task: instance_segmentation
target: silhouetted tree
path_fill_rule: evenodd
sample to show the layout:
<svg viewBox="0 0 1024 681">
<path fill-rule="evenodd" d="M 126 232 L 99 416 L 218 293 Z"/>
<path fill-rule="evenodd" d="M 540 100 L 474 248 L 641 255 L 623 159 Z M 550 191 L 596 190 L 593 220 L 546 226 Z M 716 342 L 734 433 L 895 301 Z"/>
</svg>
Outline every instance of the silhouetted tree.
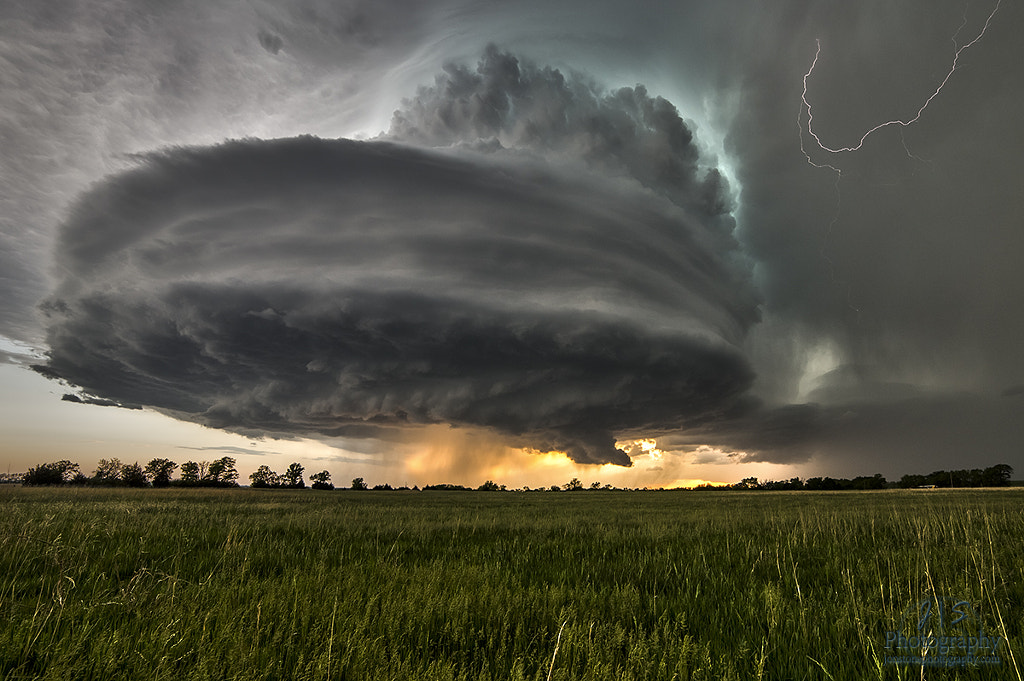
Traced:
<svg viewBox="0 0 1024 681">
<path fill-rule="evenodd" d="M 969 471 L 963 471 L 962 481 L 961 484 L 968 487 L 979 487 L 983 485 L 983 471 L 980 469 L 973 469 Z"/>
<path fill-rule="evenodd" d="M 358 490 L 360 491 L 368 489 L 363 477 L 357 477 L 352 480 L 351 487 L 352 490 Z"/>
<path fill-rule="evenodd" d="M 296 462 L 289 465 L 288 469 L 281 476 L 283 486 L 290 488 L 304 488 L 305 484 L 303 477 L 304 467 L 300 464 Z"/>
<path fill-rule="evenodd" d="M 499 491 L 499 486 L 491 480 L 487 480 L 476 489 L 479 491 Z"/>
<path fill-rule="evenodd" d="M 575 491 L 584 489 L 582 484 L 579 479 L 573 477 L 569 482 L 564 484 L 564 489 L 568 491 Z"/>
<path fill-rule="evenodd" d="M 160 458 L 155 458 L 148 463 L 145 467 L 145 472 L 153 487 L 165 487 L 169 485 L 174 470 L 178 468 L 178 464 L 168 459 Z"/>
<path fill-rule="evenodd" d="M 200 468 L 199 464 L 193 461 L 187 461 L 181 465 L 181 474 L 180 483 L 186 486 L 195 485 L 199 483 L 200 479 Z"/>
<path fill-rule="evenodd" d="M 100 485 L 117 485 L 122 482 L 121 473 L 123 465 L 116 457 L 111 459 L 100 459 L 96 469 L 93 474 L 92 483 Z"/>
<path fill-rule="evenodd" d="M 842 489 L 841 481 L 827 476 L 822 478 L 807 479 L 805 486 L 807 490 L 833 491 Z M 817 481 L 816 485 L 812 486 L 812 479 Z"/>
<path fill-rule="evenodd" d="M 1006 464 L 999 464 L 983 470 L 982 477 L 982 483 L 986 486 L 1005 486 L 1009 485 L 1013 471 L 1012 467 Z"/>
<path fill-rule="evenodd" d="M 121 483 L 129 487 L 143 487 L 147 486 L 147 480 L 143 469 L 136 461 L 135 463 L 123 465 L 121 469 Z"/>
<path fill-rule="evenodd" d="M 312 489 L 321 490 L 333 490 L 334 487 L 331 481 L 331 474 L 325 470 L 311 475 Z"/>
<path fill-rule="evenodd" d="M 850 488 L 860 490 L 872 490 L 885 489 L 887 485 L 886 479 L 880 474 L 877 473 L 872 476 L 859 476 L 850 481 Z"/>
<path fill-rule="evenodd" d="M 372 489 L 375 491 L 388 491 L 393 490 L 389 483 L 384 483 L 375 485 Z"/>
<path fill-rule="evenodd" d="M 22 478 L 22 484 L 26 486 L 61 485 L 68 483 L 73 475 L 80 475 L 78 464 L 67 460 L 61 460 L 56 462 L 40 464 L 38 466 L 29 468 Z"/>
<path fill-rule="evenodd" d="M 251 482 L 251 486 L 255 488 L 270 488 L 280 486 L 280 479 L 277 473 L 273 471 L 270 467 L 264 464 L 258 467 L 256 471 L 249 476 Z"/>
<path fill-rule="evenodd" d="M 206 479 L 219 486 L 237 486 L 238 473 L 235 466 L 236 460 L 231 457 L 223 457 L 209 463 L 207 471 Z"/>
<path fill-rule="evenodd" d="M 795 477 L 786 481 L 769 481 L 761 482 L 756 489 L 771 491 L 790 491 L 803 489 L 803 483 L 799 478 Z"/>
</svg>

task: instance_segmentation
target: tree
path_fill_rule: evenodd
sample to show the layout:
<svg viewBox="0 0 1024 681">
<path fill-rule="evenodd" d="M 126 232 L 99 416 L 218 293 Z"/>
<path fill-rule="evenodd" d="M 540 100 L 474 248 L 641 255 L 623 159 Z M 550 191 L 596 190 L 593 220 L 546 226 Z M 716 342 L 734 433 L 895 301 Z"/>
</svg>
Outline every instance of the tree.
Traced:
<svg viewBox="0 0 1024 681">
<path fill-rule="evenodd" d="M 597 490 L 601 488 L 601 483 L 598 481 L 594 481 L 596 482 L 591 483 L 590 488 L 592 490 Z"/>
<path fill-rule="evenodd" d="M 479 492 L 480 491 L 499 491 L 499 486 L 491 480 L 487 480 L 477 488 Z"/>
<path fill-rule="evenodd" d="M 122 466 L 121 471 L 121 483 L 129 487 L 146 487 L 147 481 L 143 468 L 136 462 Z"/>
<path fill-rule="evenodd" d="M 564 489 L 568 491 L 575 491 L 584 489 L 581 482 L 578 478 L 574 478 L 564 485 Z"/>
<path fill-rule="evenodd" d="M 999 464 L 983 470 L 982 475 L 982 484 L 986 486 L 1008 486 L 1013 472 L 1013 468 L 1006 464 Z"/>
<path fill-rule="evenodd" d="M 840 482 L 830 477 L 813 477 L 807 479 L 804 484 L 804 489 L 811 491 L 830 491 L 840 489 Z"/>
<path fill-rule="evenodd" d="M 52 485 L 62 485 L 70 482 L 73 475 L 80 475 L 78 464 L 67 460 L 61 460 L 56 462 L 40 464 L 29 469 L 22 479 L 22 485 L 27 486 Z"/>
<path fill-rule="evenodd" d="M 368 490 L 367 486 L 363 477 L 357 477 L 352 480 L 351 487 L 352 490 Z"/>
<path fill-rule="evenodd" d="M 877 490 L 886 488 L 887 482 L 885 478 L 880 474 L 877 473 L 870 477 L 866 476 L 859 476 L 854 478 L 851 482 L 850 488 L 860 490 Z"/>
<path fill-rule="evenodd" d="M 187 461 L 181 465 L 181 483 L 184 485 L 189 486 L 198 484 L 200 480 L 200 465 L 193 461 Z"/>
<path fill-rule="evenodd" d="M 926 484 L 924 475 L 915 474 L 904 474 L 897 484 L 898 487 L 907 489 L 919 487 Z"/>
<path fill-rule="evenodd" d="M 331 481 L 331 475 L 328 471 L 324 470 L 322 471 L 311 475 L 312 489 L 321 490 L 333 490 L 334 487 Z"/>
<path fill-rule="evenodd" d="M 237 486 L 238 473 L 235 467 L 236 461 L 233 457 L 223 457 L 210 463 L 207 470 L 207 479 L 220 486 Z"/>
<path fill-rule="evenodd" d="M 148 463 L 145 467 L 145 472 L 153 487 L 165 487 L 169 485 L 174 470 L 178 468 L 178 464 L 168 459 L 160 458 L 155 458 Z"/>
<path fill-rule="evenodd" d="M 249 476 L 252 488 L 271 488 L 280 486 L 280 478 L 277 473 L 273 471 L 270 467 L 264 464 L 258 467 L 256 471 Z"/>
<path fill-rule="evenodd" d="M 105 459 L 100 459 L 96 469 L 93 474 L 93 483 L 103 485 L 116 485 L 121 483 L 121 476 L 122 464 L 116 457 L 109 460 Z"/>
<path fill-rule="evenodd" d="M 305 484 L 303 478 L 304 467 L 300 464 L 296 462 L 289 465 L 288 469 L 281 476 L 283 486 L 290 488 L 304 488 Z"/>
</svg>

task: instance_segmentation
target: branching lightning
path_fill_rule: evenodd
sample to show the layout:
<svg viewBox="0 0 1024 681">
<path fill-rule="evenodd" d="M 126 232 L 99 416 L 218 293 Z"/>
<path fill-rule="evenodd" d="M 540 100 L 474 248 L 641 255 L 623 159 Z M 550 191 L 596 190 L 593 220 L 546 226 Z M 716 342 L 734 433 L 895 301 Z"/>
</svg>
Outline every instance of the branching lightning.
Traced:
<svg viewBox="0 0 1024 681">
<path fill-rule="evenodd" d="M 983 39 L 1003 0 L 997 0 L 980 31 L 972 40 L 962 45 L 958 45 L 958 37 L 968 23 L 966 8 L 961 24 L 951 39 L 955 50 L 951 66 L 936 88 L 911 117 L 894 119 L 880 123 L 867 130 L 853 146 L 828 147 L 814 129 L 814 115 L 812 106 L 808 98 L 808 82 L 815 70 L 822 50 L 820 40 L 816 40 L 816 50 L 812 61 L 802 80 L 801 106 L 797 118 L 800 149 L 808 164 L 816 168 L 829 170 L 835 174 L 836 209 L 827 228 L 821 252 L 822 257 L 828 262 L 833 284 L 846 287 L 847 305 L 856 312 L 861 312 L 852 302 L 849 284 L 836 279 L 834 263 L 827 253 L 833 231 L 840 218 L 842 209 L 840 184 L 842 177 L 842 167 L 833 162 L 812 159 L 812 152 L 822 152 L 832 155 L 859 151 L 871 135 L 880 130 L 894 126 L 899 126 L 903 148 L 911 159 L 925 161 L 911 152 L 903 135 L 903 130 L 915 124 L 922 116 L 931 103 L 942 91 L 957 69 L 961 55 L 967 50 Z M 808 150 L 805 140 L 805 133 L 812 139 L 817 149 Z M 806 126 L 802 123 L 806 112 Z"/>
<path fill-rule="evenodd" d="M 879 130 L 896 125 L 906 128 L 917 122 L 931 103 L 944 88 L 957 68 L 961 54 L 983 38 L 1000 7 L 1002 0 L 997 0 L 996 4 L 986 20 L 981 30 L 973 40 L 957 48 L 957 37 L 965 24 L 962 24 L 952 38 L 953 43 L 956 48 L 952 63 L 944 78 L 911 118 L 890 120 L 876 125 L 866 131 L 854 146 L 832 148 L 824 144 L 813 128 L 814 117 L 812 107 L 807 98 L 808 80 L 816 67 L 821 51 L 821 40 L 816 40 L 816 52 L 808 71 L 804 74 L 803 81 L 802 101 L 803 109 L 807 114 L 806 132 L 812 137 L 820 150 L 833 154 L 858 151 L 872 134 Z M 826 167 L 839 170 L 828 164 L 817 164 L 812 161 L 803 145 L 803 127 L 801 123 L 801 148 L 810 163 L 818 167 Z"/>
</svg>

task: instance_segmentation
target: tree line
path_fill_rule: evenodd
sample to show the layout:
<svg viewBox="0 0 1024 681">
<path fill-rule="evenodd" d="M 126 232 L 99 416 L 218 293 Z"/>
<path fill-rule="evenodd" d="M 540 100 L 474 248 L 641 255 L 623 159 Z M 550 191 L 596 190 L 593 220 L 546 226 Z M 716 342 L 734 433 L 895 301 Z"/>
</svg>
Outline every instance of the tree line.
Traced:
<svg viewBox="0 0 1024 681">
<path fill-rule="evenodd" d="M 997 487 L 1009 486 L 1014 468 L 1006 464 L 998 464 L 984 469 L 938 470 L 926 475 L 914 474 L 903 475 L 898 481 L 889 482 L 880 474 L 856 477 L 852 479 L 824 477 L 814 477 L 803 480 L 796 478 L 784 481 L 760 481 L 755 477 L 748 478 L 727 487 L 736 490 L 797 490 L 820 491 L 847 490 L 872 490 L 894 488 L 908 489 L 921 488 L 952 488 Z M 697 489 L 721 489 L 721 486 L 703 485 Z"/>
<path fill-rule="evenodd" d="M 85 475 L 80 469 L 79 464 L 66 460 L 40 464 L 31 468 L 21 476 L 21 484 L 28 486 L 65 485 L 87 486 L 158 487 L 178 486 L 185 487 L 237 487 L 239 475 L 236 468 L 236 460 L 231 457 L 223 457 L 213 461 L 187 461 L 180 466 L 180 476 L 176 479 L 171 478 L 179 466 L 176 462 L 163 458 L 154 458 L 143 467 L 137 462 L 126 464 L 115 458 L 100 460 L 91 475 Z"/>
<path fill-rule="evenodd" d="M 239 487 L 235 458 L 225 456 L 213 461 L 187 461 L 180 465 L 169 459 L 155 458 L 142 467 L 138 462 L 126 464 L 116 458 L 100 460 L 91 477 L 82 473 L 77 463 L 66 460 L 36 465 L 21 475 L 0 474 L 0 483 L 20 483 L 27 486 L 66 485 L 142 487 Z M 696 490 L 720 489 L 737 490 L 792 491 L 873 490 L 895 488 L 1008 487 L 1014 469 L 1006 464 L 998 464 L 985 469 L 939 470 L 926 475 L 907 474 L 892 483 L 880 474 L 856 477 L 852 479 L 824 477 L 801 479 L 797 477 L 782 481 L 760 481 L 754 476 L 731 485 L 699 485 Z M 280 474 L 263 464 L 249 477 L 251 487 L 271 489 L 305 489 L 304 466 L 295 462 Z M 611 485 L 593 481 L 587 488 L 577 477 L 564 484 L 532 489 L 527 485 L 515 491 L 573 491 L 618 489 Z M 423 491 L 507 491 L 506 486 L 488 480 L 476 488 L 446 483 L 423 486 Z M 353 479 L 350 489 L 354 491 L 410 490 L 405 486 L 394 488 L 389 483 L 377 484 L 371 488 L 361 476 Z M 323 470 L 310 476 L 311 488 L 318 490 L 334 490 L 330 472 Z M 177 470 L 180 477 L 172 477 Z"/>
<path fill-rule="evenodd" d="M 296 462 L 289 465 L 284 474 L 278 474 L 266 465 L 261 465 L 250 477 L 251 487 L 256 488 L 280 488 L 301 489 L 306 487 L 303 477 L 304 467 Z M 325 470 L 310 476 L 312 489 L 333 490 L 334 486 L 331 481 L 331 474 Z"/>
</svg>

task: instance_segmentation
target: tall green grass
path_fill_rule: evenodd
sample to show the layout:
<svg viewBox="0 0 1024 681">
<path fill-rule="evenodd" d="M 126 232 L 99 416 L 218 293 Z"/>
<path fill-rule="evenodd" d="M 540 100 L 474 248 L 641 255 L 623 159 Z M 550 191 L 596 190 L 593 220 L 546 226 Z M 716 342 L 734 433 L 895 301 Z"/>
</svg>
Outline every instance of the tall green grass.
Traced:
<svg viewBox="0 0 1024 681">
<path fill-rule="evenodd" d="M 5 489 L 0 494 L 0 675 L 6 679 L 786 679 L 1020 679 L 1024 614 L 1024 498 L 1018 490 L 828 493 L 618 492 L 539 493 L 341 492 L 230 490 Z M 968 601 L 987 632 L 1006 638 L 998 667 L 935 669 L 885 664 L 886 631 L 913 629 L 917 604 L 938 597 Z"/>
</svg>

